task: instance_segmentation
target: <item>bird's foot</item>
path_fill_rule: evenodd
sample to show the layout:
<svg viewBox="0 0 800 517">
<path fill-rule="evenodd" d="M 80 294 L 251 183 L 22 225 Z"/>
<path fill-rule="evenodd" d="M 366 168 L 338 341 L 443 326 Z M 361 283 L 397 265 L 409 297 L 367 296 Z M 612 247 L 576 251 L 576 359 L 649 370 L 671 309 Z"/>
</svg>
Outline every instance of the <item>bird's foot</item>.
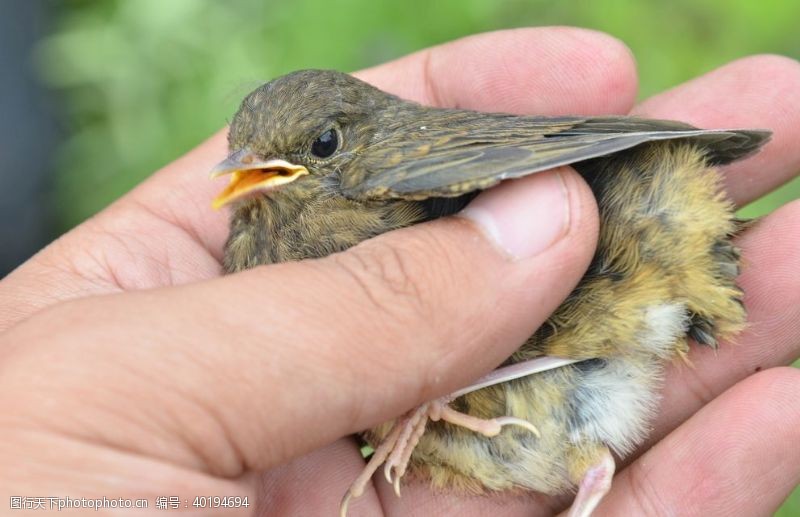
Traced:
<svg viewBox="0 0 800 517">
<path fill-rule="evenodd" d="M 577 494 L 568 513 L 568 517 L 589 517 L 602 499 L 606 495 L 610 488 L 615 469 L 615 462 L 610 452 L 606 449 L 598 462 L 587 469 L 579 485 Z"/>
<path fill-rule="evenodd" d="M 384 477 L 393 486 L 395 494 L 400 498 L 400 481 L 406 472 L 412 453 L 424 432 L 428 421 L 444 421 L 456 426 L 465 428 L 488 437 L 493 437 L 499 434 L 504 426 L 517 425 L 539 436 L 538 430 L 529 422 L 519 418 L 508 416 L 490 419 L 483 419 L 456 411 L 448 405 L 455 398 L 451 395 L 424 404 L 406 414 L 394 424 L 386 438 L 375 450 L 372 457 L 362 472 L 349 488 L 340 505 L 340 516 L 345 517 L 351 499 L 361 496 L 373 475 L 383 463 Z"/>
<path fill-rule="evenodd" d="M 540 357 L 531 360 L 503 367 L 493 371 L 473 384 L 450 395 L 424 404 L 406 414 L 395 423 L 384 440 L 376 449 L 362 472 L 352 484 L 345 495 L 340 506 L 340 517 L 346 517 L 349 501 L 362 495 L 373 474 L 383 465 L 385 478 L 393 485 L 395 493 L 400 497 L 400 481 L 406 471 L 412 453 L 424 433 L 428 420 L 445 422 L 468 429 L 488 437 L 493 437 L 499 434 L 504 426 L 516 425 L 524 428 L 539 437 L 539 432 L 529 421 L 509 416 L 490 419 L 482 419 L 456 411 L 448 405 L 453 400 L 468 393 L 497 384 L 574 363 L 576 360 L 547 357 Z"/>
</svg>

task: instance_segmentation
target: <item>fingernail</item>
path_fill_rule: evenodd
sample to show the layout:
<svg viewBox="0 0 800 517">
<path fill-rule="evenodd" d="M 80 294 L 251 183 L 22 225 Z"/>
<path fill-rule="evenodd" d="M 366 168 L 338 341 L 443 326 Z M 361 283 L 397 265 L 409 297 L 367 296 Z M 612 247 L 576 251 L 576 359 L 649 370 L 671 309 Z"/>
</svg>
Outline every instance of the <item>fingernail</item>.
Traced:
<svg viewBox="0 0 800 517">
<path fill-rule="evenodd" d="M 522 259 L 532 257 L 544 251 L 566 234 L 569 226 L 569 198 L 563 175 L 556 170 L 506 182 L 481 194 L 460 212 L 459 216 L 473 221 L 494 244 L 514 259 Z"/>
</svg>

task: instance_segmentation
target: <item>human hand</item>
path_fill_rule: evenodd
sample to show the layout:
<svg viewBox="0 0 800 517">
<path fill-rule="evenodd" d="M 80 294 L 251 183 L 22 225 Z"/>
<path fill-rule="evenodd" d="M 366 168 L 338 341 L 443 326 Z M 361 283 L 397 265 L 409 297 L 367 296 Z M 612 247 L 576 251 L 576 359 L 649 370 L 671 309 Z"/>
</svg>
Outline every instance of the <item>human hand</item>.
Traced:
<svg viewBox="0 0 800 517">
<path fill-rule="evenodd" d="M 226 219 L 206 208 L 218 186 L 205 181 L 204 172 L 225 153 L 220 134 L 30 260 L 0 285 L 0 322 L 3 358 L 0 388 L 5 423 L 1 439 L 7 459 L 38 460 L 39 468 L 23 474 L 0 470 L 0 480 L 15 493 L 124 496 L 253 494 L 258 487 L 262 507 L 277 515 L 331 512 L 363 464 L 353 440 L 339 437 L 386 420 L 423 401 L 454 390 L 499 363 L 544 320 L 578 280 L 592 252 L 595 223 L 589 192 L 576 176 L 565 171 L 572 207 L 569 231 L 545 251 L 526 261 L 508 263 L 468 223 L 444 220 L 381 236 L 348 252 L 318 261 L 272 266 L 217 280 Z M 791 394 L 800 381 L 795 370 L 774 369 L 741 381 L 756 369 L 785 364 L 798 356 L 797 282 L 791 274 L 799 258 L 792 246 L 800 229 L 796 204 L 777 211 L 741 238 L 747 266 L 741 279 L 752 324 L 736 347 L 723 345 L 718 356 L 694 350 L 695 370 L 673 370 L 654 438 L 665 438 L 623 471 L 598 512 L 687 511 L 714 515 L 732 507 L 747 514 L 776 506 L 797 481 L 796 410 Z M 481 35 L 362 72 L 361 77 L 401 96 L 435 104 L 520 113 L 627 113 L 635 95 L 635 72 L 628 52 L 618 43 L 596 33 L 567 29 L 536 29 Z M 800 165 L 800 153 L 791 147 L 798 133 L 800 66 L 783 58 L 760 57 L 739 61 L 636 107 L 641 115 L 682 120 L 704 127 L 767 127 L 775 132 L 772 143 L 759 156 L 727 168 L 730 197 L 743 204 L 787 180 Z M 352 511 L 441 513 L 549 513 L 565 501 L 546 498 L 465 498 L 449 495 L 432 497 L 424 486 L 409 485 L 399 501 L 381 481 Z M 534 176 L 482 196 L 536 196 L 543 176 Z M 764 97 L 763 78 L 770 77 L 777 98 Z M 90 478 L 78 479 L 73 469 L 77 463 Z M 478 317 L 492 307 L 493 320 Z M 252 472 L 266 470 L 260 481 Z"/>
</svg>

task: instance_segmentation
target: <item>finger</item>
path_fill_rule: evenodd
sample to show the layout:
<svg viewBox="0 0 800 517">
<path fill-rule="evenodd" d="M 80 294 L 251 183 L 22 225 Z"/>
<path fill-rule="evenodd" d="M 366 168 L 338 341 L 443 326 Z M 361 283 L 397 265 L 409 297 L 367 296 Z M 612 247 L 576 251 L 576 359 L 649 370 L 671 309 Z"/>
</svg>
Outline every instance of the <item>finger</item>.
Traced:
<svg viewBox="0 0 800 517">
<path fill-rule="evenodd" d="M 800 137 L 800 62 L 781 56 L 764 55 L 741 59 L 651 98 L 634 108 L 634 114 L 657 118 L 667 118 L 684 121 L 706 128 L 763 128 L 773 131 L 772 139 L 761 152 L 746 160 L 725 167 L 727 192 L 739 206 L 750 202 L 786 182 L 800 172 L 800 146 L 796 145 Z"/>
<path fill-rule="evenodd" d="M 164 181 L 149 180 L 93 218 L 87 221 L 52 243 L 6 277 L 0 290 L 0 333 L 40 310 L 61 301 L 101 294 L 181 284 L 213 278 L 220 275 L 220 251 L 223 243 L 226 224 L 225 218 L 210 209 L 206 199 L 197 199 L 195 186 L 207 179 L 205 164 L 212 162 L 225 153 L 224 137 L 219 133 L 183 157 L 164 168 L 158 174 Z M 174 209 L 183 204 L 184 209 Z"/>
<path fill-rule="evenodd" d="M 207 173 L 226 153 L 225 134 L 223 130 L 180 159 L 164 168 L 109 208 L 65 236 L 4 280 L 5 297 L 0 298 L 0 331 L 44 307 L 64 299 L 123 290 L 142 289 L 202 280 L 218 275 L 223 244 L 228 232 L 227 213 L 209 210 L 211 199 L 223 188 L 224 178 L 209 182 Z M 595 31 L 559 27 L 503 31 L 477 35 L 429 49 L 358 74 L 363 78 L 412 100 L 493 111 L 552 114 L 575 113 L 624 113 L 631 107 L 636 93 L 636 69 L 629 50 L 617 40 Z"/>
<path fill-rule="evenodd" d="M 81 413 L 81 419 L 47 419 L 58 431 L 109 443 L 216 473 L 235 475 L 245 468 L 265 468 L 327 443 L 343 435 L 378 424 L 426 400 L 451 392 L 496 366 L 532 334 L 574 287 L 591 259 L 597 230 L 596 209 L 590 189 L 576 173 L 562 169 L 507 183 L 476 198 L 461 217 L 447 218 L 382 235 L 326 259 L 273 265 L 214 280 L 170 289 L 82 300 L 59 306 L 19 325 L 2 335 L 7 351 L 0 377 L 0 405 L 35 408 L 58 399 L 60 411 Z M 158 429 L 159 441 L 136 440 L 142 427 Z M 124 418 L 110 418 L 120 399 L 130 401 Z"/>
<path fill-rule="evenodd" d="M 257 517 L 280 516 L 335 515 L 343 495 L 351 483 L 364 467 L 362 456 L 354 441 L 348 438 L 343 438 L 326 447 L 311 452 L 272 469 L 261 475 L 258 485 L 258 507 L 255 513 Z M 380 514 L 380 502 L 374 490 L 370 486 L 364 495 L 359 498 L 358 505 L 353 505 L 348 513 L 349 517 L 355 517 Z"/>
<path fill-rule="evenodd" d="M 676 365 L 668 371 L 664 396 L 650 441 L 654 442 L 735 383 L 760 370 L 790 364 L 800 356 L 800 280 L 796 272 L 800 269 L 800 256 L 797 252 L 797 243 L 800 239 L 800 200 L 778 210 L 762 220 L 738 239 L 737 244 L 742 248 L 744 268 L 739 283 L 745 291 L 744 301 L 748 315 L 747 328 L 730 343 L 722 343 L 717 352 L 704 347 L 693 347 L 690 356 L 693 366 Z"/>
<path fill-rule="evenodd" d="M 796 396 L 800 383 L 800 371 L 790 368 L 766 370 L 743 381 L 716 399 L 615 477 L 611 490 L 597 510 L 599 515 L 696 515 L 700 516 L 745 515 L 771 515 L 800 481 L 800 449 L 796 446 L 800 438 L 800 401 Z"/>
<path fill-rule="evenodd" d="M 391 62 L 357 73 L 358 77 L 396 95 L 425 104 L 446 107 L 525 114 L 557 115 L 572 114 L 624 114 L 632 107 L 636 95 L 637 79 L 635 64 L 631 51 L 620 41 L 606 34 L 590 30 L 566 27 L 544 27 L 519 29 L 480 34 L 421 51 Z"/>
<path fill-rule="evenodd" d="M 25 425 L 6 412 L 0 431 L 0 483 L 4 497 L 31 493 L 62 494 L 44 497 L 59 498 L 62 503 L 47 500 L 38 508 L 30 503 L 19 508 L 22 512 L 11 512 L 6 514 L 35 515 L 31 510 L 56 510 L 59 515 L 79 516 L 97 512 L 98 515 L 148 515 L 147 511 L 110 511 L 113 503 L 103 501 L 116 501 L 115 510 L 126 507 L 121 500 L 143 500 L 153 502 L 161 498 L 165 507 L 172 507 L 172 502 L 166 502 L 166 494 L 185 503 L 187 507 L 197 508 L 210 503 L 206 497 L 217 496 L 228 498 L 231 502 L 225 515 L 231 517 L 243 517 L 253 514 L 243 505 L 237 505 L 234 500 L 252 502 L 256 493 L 254 484 L 247 479 L 226 479 L 134 454 L 128 450 L 111 448 Z M 48 419 L 52 414 L 51 409 L 43 406 L 40 410 Z M 87 506 L 86 499 L 92 501 L 101 500 L 96 506 Z M 73 505 L 62 504 L 67 498 L 72 499 Z M 81 418 L 76 413 L 65 418 Z M 204 514 L 195 512 L 190 515 L 199 516 Z M 143 506 L 126 506 L 139 509 Z M 115 430 L 110 425 L 109 433 Z"/>
</svg>

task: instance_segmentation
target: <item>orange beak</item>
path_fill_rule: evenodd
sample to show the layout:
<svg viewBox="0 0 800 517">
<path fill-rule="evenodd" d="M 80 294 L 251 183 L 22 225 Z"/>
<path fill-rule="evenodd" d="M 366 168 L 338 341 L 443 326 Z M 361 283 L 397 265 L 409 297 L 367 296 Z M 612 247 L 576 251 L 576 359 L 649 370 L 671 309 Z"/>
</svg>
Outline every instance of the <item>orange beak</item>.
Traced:
<svg viewBox="0 0 800 517">
<path fill-rule="evenodd" d="M 232 174 L 231 180 L 227 186 L 212 202 L 212 206 L 215 210 L 251 192 L 266 192 L 292 182 L 301 176 L 310 174 L 304 166 L 293 164 L 284 160 L 276 159 L 264 161 L 248 150 L 243 149 L 233 153 L 213 168 L 210 174 L 211 178 Z"/>
</svg>

